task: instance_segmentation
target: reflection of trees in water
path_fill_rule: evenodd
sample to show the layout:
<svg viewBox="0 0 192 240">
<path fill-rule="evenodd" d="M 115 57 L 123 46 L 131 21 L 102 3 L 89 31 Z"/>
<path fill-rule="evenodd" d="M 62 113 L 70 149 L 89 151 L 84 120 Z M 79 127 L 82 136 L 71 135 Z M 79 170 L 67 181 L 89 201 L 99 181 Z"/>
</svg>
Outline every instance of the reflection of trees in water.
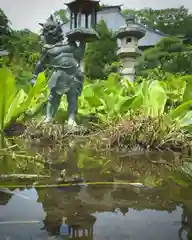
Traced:
<svg viewBox="0 0 192 240">
<path fill-rule="evenodd" d="M 183 211 L 182 215 L 181 220 L 182 225 L 179 231 L 179 236 L 180 240 L 183 240 L 183 236 L 182 235 L 185 230 L 187 232 L 187 236 L 188 240 L 192 240 L 192 210 L 188 208 L 184 203 L 183 205 Z"/>
<path fill-rule="evenodd" d="M 110 195 L 112 194 L 110 193 L 114 191 L 114 187 L 110 185 L 106 186 L 108 185 L 102 185 L 104 186 L 98 185 L 91 185 L 93 186 L 89 185 L 91 186 L 87 187 L 86 192 L 90 197 L 91 198 L 97 201 L 101 201 L 103 200 L 105 196 L 110 194 Z"/>
<path fill-rule="evenodd" d="M 89 192 L 89 187 L 87 188 L 80 186 L 69 188 L 50 188 L 37 190 L 40 197 L 39 201 L 42 202 L 44 210 L 47 213 L 44 221 L 44 228 L 51 236 L 61 236 L 63 235 L 68 236 L 68 239 L 73 239 L 82 237 L 82 239 L 93 240 L 93 227 L 96 221 L 96 217 L 92 213 L 99 212 L 112 211 L 116 210 L 124 215 L 129 213 L 130 208 L 138 210 L 151 209 L 168 211 L 169 212 L 173 211 L 176 207 L 176 203 L 169 199 L 168 191 L 170 191 L 170 188 L 165 186 L 160 188 L 152 189 L 148 189 L 142 188 L 137 192 L 134 187 L 129 187 L 125 186 L 120 188 L 113 186 L 109 186 L 93 188 Z M 189 199 L 188 205 L 185 204 L 183 208 L 182 225 L 179 234 L 181 240 L 185 240 L 181 237 L 187 232 L 188 236 L 188 240 L 191 239 L 192 221 L 192 211 Z M 0 193 L 0 203 L 6 204 L 6 196 Z M 102 204 L 102 201 L 106 195 L 111 195 L 111 199 L 110 199 Z M 84 192 L 89 195 L 89 202 L 83 194 Z M 11 195 L 7 194 L 7 196 L 10 200 Z M 46 193 L 42 196 L 42 191 Z M 100 195 L 100 199 L 97 198 L 98 195 Z M 112 201 L 110 203 L 107 205 L 108 201 Z M 175 194 L 175 201 L 177 197 Z"/>
<path fill-rule="evenodd" d="M 96 212 L 113 211 L 117 208 L 124 215 L 129 212 L 129 208 L 133 208 L 137 210 L 151 209 L 160 210 L 165 210 L 169 212 L 175 210 L 176 204 L 174 200 L 177 196 L 173 189 L 169 186 L 164 186 L 156 188 L 142 188 L 126 186 L 110 185 L 100 186 L 102 185 L 93 185 L 86 188 L 81 186 L 60 188 L 37 189 L 39 196 L 38 202 L 42 202 L 44 210 L 47 213 L 44 222 L 45 226 L 43 227 L 52 235 L 61 235 L 63 230 L 70 238 L 72 238 L 85 235 L 91 240 L 93 233 L 93 226 L 96 220 L 96 219 L 92 214 Z M 51 168 L 52 174 L 59 174 L 65 168 L 67 175 L 71 176 L 78 173 L 84 173 L 85 180 L 96 181 L 114 181 L 114 179 L 121 180 L 130 180 L 145 179 L 149 176 L 155 176 L 155 179 L 161 179 L 170 175 L 170 168 L 166 168 L 164 164 L 152 164 L 150 160 L 143 156 L 130 157 L 123 159 L 112 159 L 112 164 L 114 168 L 114 173 L 109 173 L 102 171 L 102 162 L 94 166 L 92 170 L 84 164 L 89 164 L 89 161 L 80 161 L 83 165 L 79 168 L 78 162 L 80 158 L 89 158 L 89 156 L 81 155 L 75 145 L 74 145 L 63 155 L 53 153 L 49 157 L 47 166 Z M 154 161 L 159 161 L 161 157 L 156 155 L 151 157 Z M 6 202 L 6 196 L 1 196 L 0 192 L 0 202 Z M 6 195 L 10 198 L 12 195 Z M 95 159 L 92 164 L 96 162 Z"/>
<path fill-rule="evenodd" d="M 80 149 L 76 143 L 73 143 L 70 147 L 66 146 L 62 149 L 55 151 L 55 148 L 47 147 L 42 148 L 38 150 L 38 146 L 36 149 L 37 150 L 44 155 L 46 160 L 45 167 L 49 169 L 52 177 L 51 181 L 54 181 L 54 179 L 59 177 L 60 172 L 64 169 L 66 170 L 65 177 L 68 177 L 74 175 L 83 175 L 86 181 L 114 181 L 118 180 L 131 181 L 138 181 L 154 186 L 160 185 L 167 180 L 171 170 L 172 170 L 177 166 L 180 161 L 179 155 L 169 152 L 165 153 L 153 152 L 146 155 L 142 155 L 137 152 L 129 153 L 125 153 L 123 158 L 119 158 L 121 154 L 107 153 L 100 154 L 85 150 L 86 149 Z M 170 165 L 164 164 L 166 161 Z M 160 163 L 162 160 L 162 164 Z"/>
<path fill-rule="evenodd" d="M 170 188 L 144 188 L 132 187 L 128 186 L 126 187 L 122 187 L 118 188 L 114 191 L 112 193 L 113 200 L 120 209 L 121 206 L 126 206 L 129 208 L 133 208 L 137 210 L 153 209 L 156 210 L 165 210 L 169 212 L 171 212 L 175 210 L 177 205 L 172 201 L 171 201 L 167 198 L 167 194 L 170 190 Z"/>
<path fill-rule="evenodd" d="M 121 159 L 117 156 L 111 156 L 111 159 L 98 158 L 100 156 L 91 156 L 85 151 L 79 149 L 75 144 L 68 148 L 66 152 L 58 155 L 49 155 L 49 160 L 45 167 L 51 168 L 52 179 L 58 176 L 63 169 L 66 169 L 64 178 L 75 176 L 84 176 L 85 181 L 109 181 L 109 182 L 118 180 L 131 181 L 133 182 L 138 181 L 142 182 L 147 185 L 154 186 L 161 185 L 162 183 L 167 181 L 170 174 L 170 171 L 174 170 L 174 163 L 175 155 L 170 153 L 164 154 L 151 153 L 147 155 L 136 155 L 126 157 Z M 167 160 L 171 165 L 173 162 L 173 168 L 169 165 L 164 164 Z"/>
<path fill-rule="evenodd" d="M 138 152 L 132 153 L 128 153 L 130 152 L 124 154 L 122 158 L 121 159 L 118 155 L 114 157 L 113 158 L 113 165 L 114 175 L 116 179 L 123 179 L 132 181 L 137 180 L 141 180 L 139 181 L 150 183 L 150 180 L 154 186 L 155 185 L 162 184 L 160 183 L 167 180 L 170 174 L 170 171 L 174 171 L 174 169 L 178 167 L 181 162 L 180 155 L 175 153 L 169 152 L 151 152 L 147 154 L 139 154 Z"/>
<path fill-rule="evenodd" d="M 11 194 L 7 194 L 7 193 L 1 191 L 1 188 L 0 190 L 0 205 L 6 205 L 11 198 L 13 196 Z"/>
<path fill-rule="evenodd" d="M 59 189 L 53 188 L 46 189 L 46 194 L 44 194 L 43 199 L 39 199 L 43 204 L 44 210 L 47 214 L 44 222 L 45 224 L 45 229 L 52 235 L 59 235 L 62 227 L 65 226 L 67 234 L 73 237 L 78 235 L 81 236 L 84 234 L 90 238 L 86 238 L 92 240 L 93 226 L 96 220 L 92 215 L 96 212 L 102 212 L 109 211 L 113 212 L 117 208 L 123 215 L 128 214 L 129 208 L 132 208 L 138 210 L 152 209 L 171 212 L 176 209 L 177 204 L 167 198 L 167 192 L 170 191 L 170 187 L 165 188 L 149 189 L 142 188 L 138 191 L 133 187 L 126 187 L 105 186 L 104 188 L 101 186 L 89 186 L 87 187 L 77 186 L 71 188 L 67 187 Z M 106 195 L 108 197 L 105 202 Z"/>
<path fill-rule="evenodd" d="M 38 190 L 40 198 L 39 200 L 43 203 L 44 210 L 47 214 L 44 221 L 46 230 L 52 235 L 60 235 L 62 230 L 63 232 L 72 238 L 85 235 L 91 240 L 93 233 L 93 226 L 96 220 L 96 219 L 92 214 L 96 212 L 113 211 L 117 208 L 124 215 L 129 212 L 129 208 L 133 208 L 137 210 L 151 209 L 164 210 L 171 212 L 176 209 L 176 204 L 170 200 L 170 187 L 152 188 L 142 188 L 126 186 L 122 187 L 118 187 L 118 185 L 107 185 L 103 186 L 99 185 L 91 185 L 86 188 L 78 186 L 68 187 L 58 189 L 54 188 L 50 188 L 45 190 L 44 194 L 42 194 L 42 190 Z M 104 181 L 114 181 L 114 177 L 121 180 L 128 180 L 127 177 L 129 174 L 129 179 L 134 180 L 138 178 L 145 178 L 151 175 L 157 179 L 170 174 L 170 168 L 166 168 L 164 165 L 152 164 L 145 156 L 130 157 L 129 159 L 117 160 L 113 162 L 115 171 L 107 175 L 104 171 L 102 173 L 102 166 L 98 164 L 92 172 L 89 166 L 83 165 L 87 161 L 81 161 L 85 159 L 80 159 L 88 156 L 81 155 L 74 144 L 63 157 L 64 162 L 58 161 L 50 161 L 50 165 L 53 173 L 57 173 L 61 171 L 65 168 L 66 172 L 69 176 L 75 174 L 83 172 L 85 180 Z M 160 157 L 154 156 L 153 161 L 159 161 Z M 79 160 L 82 165 L 79 169 Z"/>
</svg>

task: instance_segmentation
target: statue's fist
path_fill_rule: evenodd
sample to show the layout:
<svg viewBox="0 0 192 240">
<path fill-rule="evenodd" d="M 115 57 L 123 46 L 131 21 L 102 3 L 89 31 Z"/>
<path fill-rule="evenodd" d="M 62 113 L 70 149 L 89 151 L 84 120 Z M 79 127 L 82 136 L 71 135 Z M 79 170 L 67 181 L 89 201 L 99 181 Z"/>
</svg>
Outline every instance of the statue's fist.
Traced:
<svg viewBox="0 0 192 240">
<path fill-rule="evenodd" d="M 31 82 L 32 87 L 35 83 L 35 79 L 32 79 Z"/>
<path fill-rule="evenodd" d="M 31 81 L 31 82 L 32 87 L 35 83 L 36 81 L 36 76 L 34 75 Z"/>
</svg>

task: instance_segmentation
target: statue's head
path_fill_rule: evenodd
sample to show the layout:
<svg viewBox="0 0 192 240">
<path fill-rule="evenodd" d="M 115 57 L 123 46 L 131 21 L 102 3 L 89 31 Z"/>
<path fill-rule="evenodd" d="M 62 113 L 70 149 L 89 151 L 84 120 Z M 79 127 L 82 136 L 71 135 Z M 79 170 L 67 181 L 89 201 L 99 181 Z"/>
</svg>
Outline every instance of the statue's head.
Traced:
<svg viewBox="0 0 192 240">
<path fill-rule="evenodd" d="M 55 20 L 54 19 L 52 15 L 51 16 L 45 24 L 40 23 L 40 24 L 43 28 L 42 29 L 42 35 L 44 39 L 44 41 L 48 44 L 54 44 L 62 40 L 63 40 L 63 34 L 61 24 Z"/>
</svg>

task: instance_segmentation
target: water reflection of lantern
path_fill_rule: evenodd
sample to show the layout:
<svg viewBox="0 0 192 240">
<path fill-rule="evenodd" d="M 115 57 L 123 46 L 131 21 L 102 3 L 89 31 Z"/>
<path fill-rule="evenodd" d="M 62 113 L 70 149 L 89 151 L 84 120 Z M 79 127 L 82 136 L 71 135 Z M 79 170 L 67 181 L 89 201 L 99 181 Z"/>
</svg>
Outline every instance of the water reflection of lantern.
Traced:
<svg viewBox="0 0 192 240">
<path fill-rule="evenodd" d="M 72 239 L 77 239 L 75 238 L 82 239 L 87 239 L 92 240 L 93 238 L 93 227 L 96 220 L 96 217 L 86 214 L 87 215 L 80 214 L 82 215 L 73 215 L 69 217 L 65 220 L 65 224 L 67 224 L 69 228 L 69 237 Z"/>
</svg>

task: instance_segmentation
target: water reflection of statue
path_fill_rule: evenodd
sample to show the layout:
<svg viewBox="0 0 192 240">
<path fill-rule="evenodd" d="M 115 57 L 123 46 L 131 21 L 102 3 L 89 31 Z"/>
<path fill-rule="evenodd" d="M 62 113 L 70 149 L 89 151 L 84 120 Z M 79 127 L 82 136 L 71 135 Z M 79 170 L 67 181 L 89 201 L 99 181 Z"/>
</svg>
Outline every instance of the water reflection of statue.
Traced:
<svg viewBox="0 0 192 240">
<path fill-rule="evenodd" d="M 81 200 L 77 199 L 77 196 L 82 187 L 79 186 L 74 186 L 73 189 L 68 188 L 58 189 L 50 189 L 48 195 L 47 193 L 42 202 L 43 204 L 44 211 L 47 213 L 44 222 L 44 228 L 48 231 L 50 235 L 55 236 L 65 236 L 71 239 L 77 238 L 80 239 L 85 239 L 84 237 L 89 240 L 93 240 L 93 226 L 96 220 L 95 216 L 92 216 L 88 208 L 83 204 Z"/>
<path fill-rule="evenodd" d="M 48 231 L 50 235 L 57 236 L 66 236 L 70 239 L 81 238 L 91 240 L 93 239 L 93 226 L 97 218 L 91 215 L 91 211 L 86 207 L 78 197 L 79 193 L 82 191 L 85 186 L 70 186 L 72 187 L 55 188 L 47 190 L 45 195 L 44 193 L 41 200 L 42 190 L 38 192 L 40 197 L 38 201 L 42 201 L 44 210 L 47 213 L 44 222 L 44 228 Z M 77 162 L 78 154 L 76 150 L 77 145 L 73 144 L 68 150 L 66 159 L 63 163 L 59 162 L 51 164 L 52 171 L 61 172 L 66 168 L 66 174 L 63 178 L 63 181 L 78 181 L 78 178 L 74 179 L 74 175 L 79 177 L 80 179 L 80 174 L 78 168 Z M 53 175 L 57 178 L 57 173 Z"/>
<path fill-rule="evenodd" d="M 46 116 L 46 122 L 51 121 L 57 112 L 60 102 L 62 95 L 66 94 L 68 103 L 68 124 L 72 126 L 76 126 L 75 120 L 78 107 L 78 96 L 80 96 L 82 91 L 84 77 L 81 71 L 80 66 L 80 62 L 84 55 L 85 47 L 85 43 L 82 39 L 78 47 L 75 41 L 69 41 L 68 38 L 64 38 L 62 30 L 61 25 L 54 20 L 52 15 L 49 20 L 46 24 L 41 24 L 43 27 L 43 35 L 45 43 L 46 43 L 43 48 L 43 52 L 36 66 L 32 83 L 35 83 L 37 77 L 39 73 L 43 71 L 46 64 L 48 68 L 53 70 L 53 74 L 49 80 L 48 85 L 50 89 L 50 95 L 48 101 Z"/>
</svg>

